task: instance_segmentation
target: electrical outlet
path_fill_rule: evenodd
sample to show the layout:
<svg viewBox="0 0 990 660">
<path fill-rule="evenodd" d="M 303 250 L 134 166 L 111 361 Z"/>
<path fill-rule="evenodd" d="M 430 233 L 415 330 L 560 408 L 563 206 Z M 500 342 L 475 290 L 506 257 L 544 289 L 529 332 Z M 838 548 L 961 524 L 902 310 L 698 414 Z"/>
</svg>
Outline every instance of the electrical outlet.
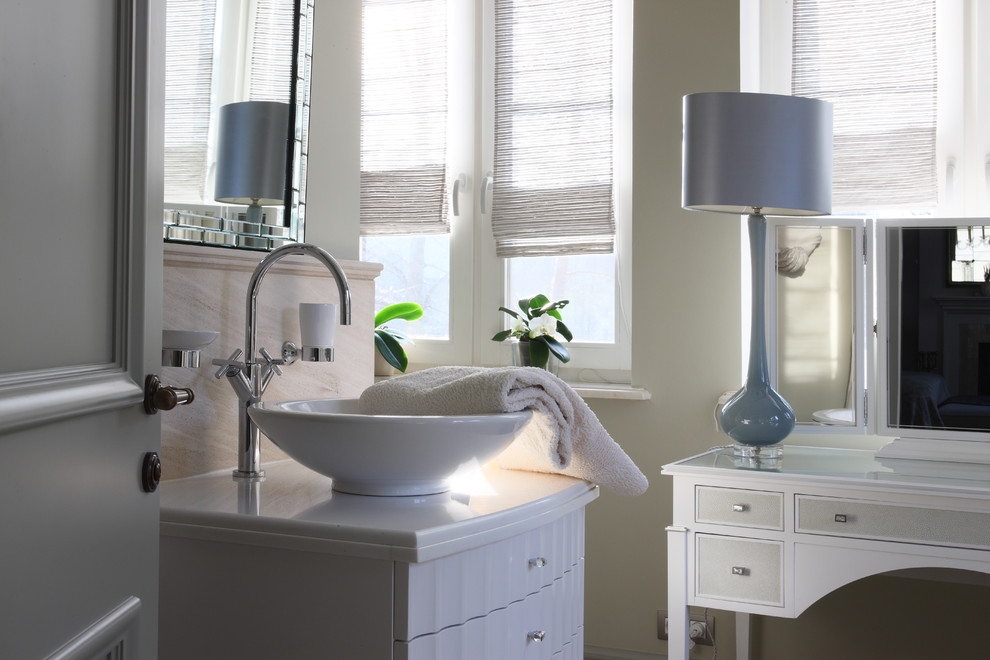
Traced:
<svg viewBox="0 0 990 660">
<path fill-rule="evenodd" d="M 689 633 L 690 639 L 698 645 L 704 645 L 713 646 L 712 640 L 714 636 L 714 617 L 709 617 L 707 623 L 702 615 L 692 615 L 690 618 L 690 624 Z M 666 611 L 658 610 L 657 615 L 657 627 L 658 639 L 667 640 L 669 636 L 669 621 Z"/>
</svg>

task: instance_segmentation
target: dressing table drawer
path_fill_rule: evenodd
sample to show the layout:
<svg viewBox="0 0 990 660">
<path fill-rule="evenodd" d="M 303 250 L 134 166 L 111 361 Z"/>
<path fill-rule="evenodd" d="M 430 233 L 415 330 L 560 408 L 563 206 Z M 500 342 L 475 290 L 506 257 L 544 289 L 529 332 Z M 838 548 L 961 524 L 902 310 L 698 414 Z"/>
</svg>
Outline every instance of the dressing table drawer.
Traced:
<svg viewBox="0 0 990 660">
<path fill-rule="evenodd" d="M 783 493 L 777 492 L 705 486 L 696 486 L 696 505 L 695 518 L 696 522 L 732 525 L 755 528 L 781 530 L 783 522 Z"/>
<path fill-rule="evenodd" d="M 796 495 L 797 532 L 892 540 L 915 541 L 945 545 L 990 547 L 990 512 L 963 511 L 824 497 Z"/>
<path fill-rule="evenodd" d="M 783 606 L 783 542 L 736 538 L 704 534 L 696 534 L 696 553 L 697 569 L 696 596 L 768 605 Z"/>
</svg>

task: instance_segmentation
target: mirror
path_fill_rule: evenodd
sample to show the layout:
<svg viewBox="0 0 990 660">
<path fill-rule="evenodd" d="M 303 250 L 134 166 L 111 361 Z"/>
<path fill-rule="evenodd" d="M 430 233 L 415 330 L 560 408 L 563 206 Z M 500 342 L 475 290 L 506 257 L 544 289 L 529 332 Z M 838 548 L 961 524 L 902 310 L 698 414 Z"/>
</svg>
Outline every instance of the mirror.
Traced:
<svg viewBox="0 0 990 660">
<path fill-rule="evenodd" d="M 886 424 L 900 434 L 921 437 L 937 432 L 957 431 L 984 434 L 990 432 L 990 285 L 984 285 L 983 269 L 990 265 L 990 252 L 984 220 L 971 218 L 923 226 L 889 226 L 884 229 L 886 294 L 888 303 L 881 317 L 887 324 L 887 346 L 883 380 L 886 384 Z"/>
<path fill-rule="evenodd" d="M 842 221 L 831 217 L 828 225 L 784 219 L 769 221 L 773 231 L 768 231 L 769 254 L 776 254 L 775 263 L 769 259 L 767 279 L 769 301 L 768 346 L 775 389 L 788 401 L 795 413 L 798 431 L 833 429 L 849 433 L 851 427 L 864 428 L 865 421 L 863 397 L 865 386 L 863 341 L 856 329 L 863 327 L 863 297 L 856 294 L 864 289 L 865 268 L 862 249 L 863 221 Z"/>
<path fill-rule="evenodd" d="M 304 239 L 306 170 L 308 151 L 309 85 L 312 44 L 313 0 L 167 0 L 166 18 L 165 203 L 163 234 L 166 241 L 268 250 L 285 243 Z M 285 183 L 282 206 L 264 206 L 260 222 L 247 218 L 247 206 L 221 204 L 214 199 L 220 110 L 223 105 L 246 101 L 266 101 L 286 104 Z"/>
</svg>

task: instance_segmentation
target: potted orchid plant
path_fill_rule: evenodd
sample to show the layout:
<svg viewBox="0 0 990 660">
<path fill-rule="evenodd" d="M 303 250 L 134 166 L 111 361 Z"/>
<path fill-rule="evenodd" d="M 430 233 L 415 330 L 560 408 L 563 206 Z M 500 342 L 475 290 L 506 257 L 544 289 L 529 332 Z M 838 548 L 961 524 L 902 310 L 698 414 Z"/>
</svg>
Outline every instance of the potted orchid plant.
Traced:
<svg viewBox="0 0 990 660">
<path fill-rule="evenodd" d="M 523 356 L 528 352 L 529 362 L 532 366 L 547 369 L 553 355 L 565 364 L 571 359 L 567 348 L 554 336 L 558 334 L 569 342 L 572 340 L 572 334 L 562 320 L 559 310 L 568 304 L 568 300 L 552 302 L 545 295 L 541 294 L 530 298 L 524 298 L 518 301 L 520 312 L 504 307 L 498 309 L 512 317 L 511 327 L 494 335 L 491 340 L 498 341 L 514 338 L 518 340 L 518 350 Z M 525 358 L 520 362 L 525 364 Z"/>
</svg>

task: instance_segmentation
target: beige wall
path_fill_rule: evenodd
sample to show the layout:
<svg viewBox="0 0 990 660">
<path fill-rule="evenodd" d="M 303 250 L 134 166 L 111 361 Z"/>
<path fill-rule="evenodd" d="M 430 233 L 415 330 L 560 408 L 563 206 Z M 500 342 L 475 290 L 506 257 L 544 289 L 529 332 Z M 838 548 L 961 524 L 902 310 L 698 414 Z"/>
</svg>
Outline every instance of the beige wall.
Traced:
<svg viewBox="0 0 990 660">
<path fill-rule="evenodd" d="M 653 393 L 648 402 L 590 401 L 604 425 L 650 478 L 651 487 L 644 496 L 633 499 L 605 494 L 588 509 L 586 564 L 586 643 L 591 646 L 655 653 L 665 653 L 666 643 L 656 639 L 656 610 L 666 608 L 666 543 L 664 527 L 671 522 L 672 501 L 670 480 L 659 475 L 662 465 L 726 442 L 714 431 L 713 408 L 719 394 L 740 384 L 740 222 L 732 217 L 681 210 L 681 132 L 682 96 L 691 92 L 739 90 L 739 19 L 736 4 L 720 0 L 679 2 L 638 0 L 634 6 L 633 317 L 633 381 Z M 731 627 L 719 617 L 720 658 L 732 658 Z"/>
<path fill-rule="evenodd" d="M 652 401 L 640 402 L 595 400 L 590 402 L 606 427 L 652 480 L 649 492 L 640 498 L 624 498 L 606 493 L 588 509 L 586 568 L 586 643 L 593 647 L 630 650 L 635 658 L 665 654 L 666 644 L 656 639 L 656 610 L 666 608 L 666 542 L 663 528 L 670 522 L 672 505 L 669 479 L 658 474 L 662 465 L 727 442 L 714 431 L 713 408 L 717 395 L 740 384 L 740 226 L 729 217 L 683 211 L 680 207 L 681 99 L 685 93 L 739 89 L 739 7 L 733 0 L 635 0 L 634 64 L 633 382 L 652 391 Z M 979 621 L 964 620 L 951 639 L 938 632 L 951 626 L 950 613 L 977 611 L 990 595 L 988 588 L 884 577 L 866 579 L 822 600 L 796 621 L 756 617 L 754 624 L 754 659 L 779 660 L 826 658 L 893 658 L 980 657 L 990 643 Z M 310 213 L 307 238 L 343 258 L 356 258 L 359 106 L 359 1 L 317 0 L 309 191 Z M 732 616 L 716 611 L 720 659 L 734 658 Z M 691 657 L 711 658 L 711 647 L 697 647 Z M 904 631 L 916 631 L 927 639 L 923 645 Z M 929 616 L 939 621 L 936 630 L 927 625 Z M 892 647 L 879 643 L 894 638 Z"/>
</svg>

